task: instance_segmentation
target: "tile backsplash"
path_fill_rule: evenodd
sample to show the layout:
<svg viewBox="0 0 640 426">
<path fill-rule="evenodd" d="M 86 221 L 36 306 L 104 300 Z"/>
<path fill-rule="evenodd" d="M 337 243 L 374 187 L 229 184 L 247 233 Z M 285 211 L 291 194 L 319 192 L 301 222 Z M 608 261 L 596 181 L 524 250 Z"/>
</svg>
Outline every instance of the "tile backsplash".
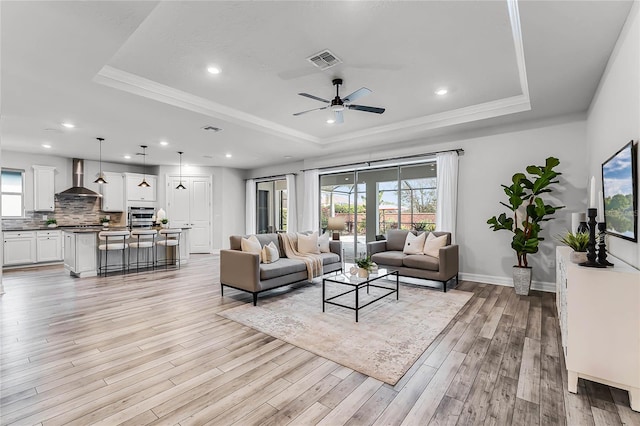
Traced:
<svg viewBox="0 0 640 426">
<path fill-rule="evenodd" d="M 25 211 L 25 218 L 17 219 L 2 219 L 2 225 L 4 229 L 36 227 L 45 225 L 46 221 L 42 220 L 42 214 L 48 215 L 48 219 L 56 219 L 58 226 L 91 225 L 100 224 L 100 219 L 106 215 L 110 216 L 111 225 L 124 225 L 126 221 L 125 218 L 125 213 L 103 212 L 100 209 L 100 199 L 92 197 L 55 197 L 55 212 L 43 212 Z"/>
</svg>

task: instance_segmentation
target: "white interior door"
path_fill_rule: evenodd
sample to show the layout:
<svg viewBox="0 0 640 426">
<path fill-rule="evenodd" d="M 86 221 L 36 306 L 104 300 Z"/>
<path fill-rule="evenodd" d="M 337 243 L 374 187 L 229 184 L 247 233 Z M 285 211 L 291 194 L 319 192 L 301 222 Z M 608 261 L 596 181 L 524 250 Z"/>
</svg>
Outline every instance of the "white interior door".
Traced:
<svg viewBox="0 0 640 426">
<path fill-rule="evenodd" d="M 182 176 L 182 182 L 186 189 L 182 190 L 175 189 L 181 181 L 178 176 L 169 176 L 167 215 L 172 226 L 181 227 L 190 227 L 190 253 L 211 253 L 211 176 Z"/>
<path fill-rule="evenodd" d="M 192 229 L 190 233 L 191 245 L 191 253 L 209 253 L 211 250 L 211 232 L 210 219 L 211 213 L 210 194 L 211 180 L 207 177 L 192 177 L 189 182 L 190 186 L 189 190 L 190 194 L 190 225 Z"/>
</svg>

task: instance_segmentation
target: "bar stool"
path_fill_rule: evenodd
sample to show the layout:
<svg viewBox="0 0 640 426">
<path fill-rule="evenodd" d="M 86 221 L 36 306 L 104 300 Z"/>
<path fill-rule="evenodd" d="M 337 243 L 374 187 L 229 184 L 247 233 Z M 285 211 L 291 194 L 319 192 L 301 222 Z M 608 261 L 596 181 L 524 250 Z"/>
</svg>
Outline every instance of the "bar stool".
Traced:
<svg viewBox="0 0 640 426">
<path fill-rule="evenodd" d="M 100 275 L 104 272 L 105 277 L 108 272 L 121 270 L 124 274 L 127 268 L 127 264 L 125 262 L 125 252 L 128 247 L 126 240 L 130 237 L 130 231 L 101 231 L 98 235 L 100 241 L 104 241 L 104 244 L 99 244 L 98 248 L 99 250 L 99 266 L 98 271 Z M 121 265 L 114 265 L 110 269 L 108 262 L 108 253 L 111 251 L 121 251 L 122 261 Z M 105 265 L 102 267 L 102 252 L 105 252 Z"/>
<path fill-rule="evenodd" d="M 156 230 L 140 229 L 131 230 L 131 241 L 129 243 L 129 269 L 132 265 L 131 258 L 131 249 L 136 248 L 136 260 L 135 264 L 136 268 L 136 272 L 138 272 L 140 265 L 140 250 L 145 249 L 146 260 L 143 263 L 143 268 L 155 267 L 154 249 L 157 232 Z M 148 259 L 151 253 L 151 260 Z"/>
<path fill-rule="evenodd" d="M 166 229 L 161 229 L 159 232 L 160 236 L 156 244 L 156 266 L 161 266 L 164 264 L 166 270 L 171 261 L 172 264 L 177 264 L 177 267 L 180 268 L 180 252 L 179 248 L 180 244 L 180 240 L 182 229 L 178 228 L 170 228 Z M 158 260 L 157 250 L 158 246 L 165 247 L 173 247 L 175 255 L 175 262 L 170 260 L 168 256 L 168 252 L 163 263 Z M 164 239 L 161 237 L 164 236 Z"/>
</svg>

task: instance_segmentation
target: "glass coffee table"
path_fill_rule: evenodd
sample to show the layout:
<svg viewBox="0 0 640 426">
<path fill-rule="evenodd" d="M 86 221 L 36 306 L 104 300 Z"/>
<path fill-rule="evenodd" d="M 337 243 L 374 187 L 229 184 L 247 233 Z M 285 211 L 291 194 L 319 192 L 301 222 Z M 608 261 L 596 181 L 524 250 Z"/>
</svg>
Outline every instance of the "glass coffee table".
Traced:
<svg viewBox="0 0 640 426">
<path fill-rule="evenodd" d="M 397 270 L 385 268 L 381 268 L 375 273 L 371 273 L 368 278 L 361 278 L 356 275 L 351 275 L 349 272 L 334 276 L 323 278 L 322 285 L 323 313 L 325 310 L 325 304 L 329 304 L 353 310 L 355 310 L 355 321 L 358 322 L 358 312 L 363 308 L 394 293 L 396 294 L 396 300 L 399 300 L 399 275 Z M 367 300 L 362 306 L 360 303 L 359 291 L 366 288 L 367 294 L 369 294 L 369 287 L 386 290 L 386 292 L 372 300 Z M 326 295 L 326 283 L 350 286 L 351 288 L 345 291 L 327 298 Z M 354 293 L 355 301 L 355 305 L 353 306 L 340 303 L 334 300 L 350 293 Z M 395 288 L 383 285 L 383 282 L 377 281 L 382 279 L 391 277 L 395 275 Z M 349 266 L 346 266 L 346 270 L 349 270 Z"/>
</svg>

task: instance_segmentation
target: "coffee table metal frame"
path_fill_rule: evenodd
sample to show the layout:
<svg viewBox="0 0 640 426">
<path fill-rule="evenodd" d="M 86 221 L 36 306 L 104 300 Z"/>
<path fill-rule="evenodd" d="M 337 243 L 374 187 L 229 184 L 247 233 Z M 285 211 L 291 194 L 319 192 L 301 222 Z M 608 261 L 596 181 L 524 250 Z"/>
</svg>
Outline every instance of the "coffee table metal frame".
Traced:
<svg viewBox="0 0 640 426">
<path fill-rule="evenodd" d="M 378 273 L 374 274 L 370 274 L 368 278 L 359 278 L 353 275 L 350 279 L 347 274 L 338 275 L 344 279 L 340 280 L 336 277 L 331 277 L 323 278 L 322 283 L 322 296 L 323 302 L 322 309 L 325 313 L 325 304 L 329 304 L 353 310 L 355 310 L 355 321 L 358 322 L 358 312 L 363 308 L 373 303 L 394 293 L 396 294 L 396 300 L 399 300 L 399 274 L 397 270 L 389 269 L 380 269 Z M 387 290 L 389 291 L 373 300 L 369 301 L 363 305 L 359 305 L 359 290 L 365 287 L 369 295 L 369 286 Z M 325 295 L 325 282 L 347 285 L 354 288 L 331 297 L 327 299 Z M 355 307 L 331 301 L 337 298 L 353 292 L 355 295 Z M 389 277 L 395 275 L 396 279 L 396 284 L 395 289 L 379 285 L 373 284 L 374 281 L 384 278 Z"/>
</svg>

